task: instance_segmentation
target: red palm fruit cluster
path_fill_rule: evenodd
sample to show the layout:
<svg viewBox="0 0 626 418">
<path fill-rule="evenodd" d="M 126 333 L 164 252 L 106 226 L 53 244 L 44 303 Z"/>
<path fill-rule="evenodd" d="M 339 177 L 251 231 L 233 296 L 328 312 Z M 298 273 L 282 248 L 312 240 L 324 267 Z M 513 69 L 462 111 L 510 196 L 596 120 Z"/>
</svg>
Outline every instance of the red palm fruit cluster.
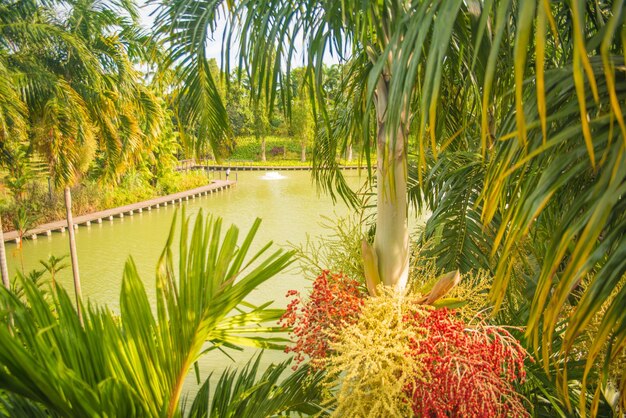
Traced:
<svg viewBox="0 0 626 418">
<path fill-rule="evenodd" d="M 461 417 L 525 417 L 529 415 L 523 404 L 523 397 L 514 390 L 513 382 L 525 380 L 524 360 L 528 355 L 516 339 L 505 329 L 481 324 L 469 327 L 455 316 L 453 311 L 445 309 L 432 310 L 427 316 L 408 317 L 404 320 L 415 322 L 415 326 L 426 331 L 411 342 L 411 355 L 415 356 L 423 364 L 424 372 L 423 379 L 416 381 L 412 387 L 407 388 L 415 416 L 435 418 Z"/>
<path fill-rule="evenodd" d="M 321 367 L 328 355 L 329 345 L 333 338 L 332 330 L 342 326 L 356 322 L 363 305 L 365 295 L 357 281 L 346 277 L 343 273 L 335 274 L 325 270 L 313 281 L 313 287 L 308 299 L 303 300 L 299 292 L 294 290 L 287 292 L 287 297 L 293 297 L 280 321 L 282 327 L 292 327 L 293 346 L 287 347 L 286 351 L 295 353 L 294 361 L 298 364 L 305 360 L 305 356 L 310 357 L 312 366 Z"/>
</svg>

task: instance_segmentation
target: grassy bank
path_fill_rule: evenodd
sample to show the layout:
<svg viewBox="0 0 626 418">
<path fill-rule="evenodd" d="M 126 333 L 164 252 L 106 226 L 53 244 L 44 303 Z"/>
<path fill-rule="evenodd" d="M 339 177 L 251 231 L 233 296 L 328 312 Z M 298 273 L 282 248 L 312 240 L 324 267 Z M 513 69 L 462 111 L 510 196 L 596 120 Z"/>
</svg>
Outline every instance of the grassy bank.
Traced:
<svg viewBox="0 0 626 418">
<path fill-rule="evenodd" d="M 91 181 L 85 181 L 72 189 L 72 209 L 75 216 L 125 205 L 201 186 L 207 184 L 209 180 L 204 172 L 197 171 L 171 173 L 157 181 L 156 185 L 152 185 L 139 177 L 129 176 L 119 185 L 105 185 Z M 4 231 L 20 229 L 27 230 L 37 225 L 58 220 L 65 218 L 65 209 L 62 191 L 57 190 L 50 194 L 45 179 L 36 179 L 29 184 L 24 195 L 17 202 L 7 189 L 0 189 L 0 212 Z"/>
<path fill-rule="evenodd" d="M 301 146 L 298 138 L 279 136 L 268 136 L 265 138 L 266 144 L 266 161 L 261 161 L 261 143 L 253 136 L 244 136 L 235 138 L 235 148 L 231 156 L 223 161 L 220 165 L 259 166 L 299 166 L 311 164 L 311 157 L 312 149 L 309 145 L 306 150 L 306 162 L 301 162 Z M 358 157 L 355 151 L 353 160 L 349 162 L 343 158 L 340 162 L 344 165 L 358 165 Z"/>
</svg>

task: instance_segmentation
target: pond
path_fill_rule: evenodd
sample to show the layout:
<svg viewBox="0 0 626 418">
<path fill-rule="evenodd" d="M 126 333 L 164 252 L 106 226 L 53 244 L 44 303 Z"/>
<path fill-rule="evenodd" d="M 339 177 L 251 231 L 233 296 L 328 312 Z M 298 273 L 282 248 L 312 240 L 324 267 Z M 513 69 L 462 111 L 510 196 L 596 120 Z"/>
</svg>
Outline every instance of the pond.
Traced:
<svg viewBox="0 0 626 418">
<path fill-rule="evenodd" d="M 275 241 L 275 249 L 290 242 L 296 245 L 306 242 L 307 234 L 314 237 L 331 232 L 320 225 L 324 217 L 346 216 L 350 210 L 341 202 L 333 203 L 329 196 L 319 195 L 311 181 L 310 172 L 300 171 L 281 171 L 279 175 L 256 171 L 237 172 L 238 183 L 235 187 L 210 195 L 183 202 L 181 205 L 162 207 L 111 221 L 79 227 L 76 236 L 83 297 L 94 303 L 105 304 L 117 310 L 124 262 L 132 255 L 150 297 L 154 295 L 154 270 L 166 240 L 176 207 L 184 206 L 187 214 L 195 217 L 200 211 L 224 218 L 224 227 L 234 224 L 240 228 L 240 239 L 258 216 L 263 220 L 251 254 L 269 241 Z M 60 256 L 69 252 L 68 234 L 55 232 L 51 237 L 40 236 L 37 240 L 25 239 L 21 251 L 12 243 L 7 243 L 9 270 L 13 277 L 17 268 L 27 271 L 43 268 L 38 262 L 50 255 Z M 279 307 L 286 306 L 285 292 L 291 289 L 303 290 L 310 282 L 293 268 L 269 280 L 252 293 L 249 303 L 259 303 L 274 300 Z M 241 364 L 250 358 L 255 351 L 251 349 L 240 352 L 229 352 L 235 360 L 234 364 L 223 354 L 216 351 L 203 358 L 199 368 L 204 373 L 214 372 L 214 376 L 230 365 Z M 72 294 L 73 290 L 70 268 L 59 273 L 58 281 Z M 264 354 L 263 363 L 277 362 L 288 358 L 283 352 L 271 351 Z M 350 184 L 357 185 L 362 181 L 355 170 L 345 173 Z M 188 386 L 193 393 L 196 379 L 190 376 Z"/>
</svg>

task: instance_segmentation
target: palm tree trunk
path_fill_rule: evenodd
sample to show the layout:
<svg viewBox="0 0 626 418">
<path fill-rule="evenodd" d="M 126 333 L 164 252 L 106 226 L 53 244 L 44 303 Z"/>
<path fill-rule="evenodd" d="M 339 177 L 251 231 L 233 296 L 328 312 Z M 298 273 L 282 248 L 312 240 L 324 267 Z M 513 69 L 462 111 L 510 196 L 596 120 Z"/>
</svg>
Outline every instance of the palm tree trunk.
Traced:
<svg viewBox="0 0 626 418">
<path fill-rule="evenodd" d="M 401 290 L 405 289 L 408 281 L 409 261 L 409 248 L 407 190 L 407 156 L 405 146 L 405 132 L 400 128 L 397 133 L 395 140 L 386 133 L 385 118 L 388 96 L 387 83 L 382 77 L 377 86 L 377 99 L 376 108 L 378 119 L 377 157 L 377 210 L 376 233 L 374 241 L 374 249 L 376 253 L 378 262 L 378 270 L 381 281 L 386 285 Z"/>
<path fill-rule="evenodd" d="M 265 137 L 262 137 L 261 140 L 261 161 L 265 162 L 266 160 L 266 142 Z"/>
<path fill-rule="evenodd" d="M 347 162 L 351 162 L 353 157 L 353 149 L 352 144 L 348 144 L 346 152 L 347 153 L 346 160 L 347 158 Z"/>
<path fill-rule="evenodd" d="M 303 141 L 303 143 L 301 143 L 301 162 L 306 162 L 306 145 Z"/>
<path fill-rule="evenodd" d="M 10 283 L 7 265 L 6 256 L 6 251 L 5 247 L 2 226 L 2 220 L 0 215 L 0 271 L 2 278 L 3 285 L 8 289 L 10 288 Z"/>
<path fill-rule="evenodd" d="M 66 186 L 64 192 L 67 218 L 67 222 L 70 244 L 70 255 L 73 275 L 76 299 L 77 311 L 82 326 L 83 320 L 81 308 L 81 304 L 82 296 L 76 247 L 74 226 L 71 208 L 72 205 L 71 200 L 71 192 L 69 186 Z"/>
</svg>

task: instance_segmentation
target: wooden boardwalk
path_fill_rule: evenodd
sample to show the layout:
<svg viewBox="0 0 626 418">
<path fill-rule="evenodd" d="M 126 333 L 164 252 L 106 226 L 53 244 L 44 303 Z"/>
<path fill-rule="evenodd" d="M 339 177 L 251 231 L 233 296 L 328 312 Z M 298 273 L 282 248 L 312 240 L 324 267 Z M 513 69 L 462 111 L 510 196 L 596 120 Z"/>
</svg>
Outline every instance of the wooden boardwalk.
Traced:
<svg viewBox="0 0 626 418">
<path fill-rule="evenodd" d="M 230 180 L 213 180 L 211 184 L 204 186 L 132 204 L 87 214 L 73 217 L 75 229 L 81 224 L 88 226 L 93 222 L 102 223 L 103 219 L 113 220 L 114 217 L 123 217 L 126 215 L 131 216 L 136 212 L 141 213 L 144 209 L 149 211 L 154 207 L 166 206 L 170 204 L 180 203 L 184 200 L 210 194 L 230 187 L 237 182 Z M 40 225 L 32 229 L 29 229 L 24 236 L 35 240 L 39 234 L 51 235 L 52 231 L 57 231 L 64 232 L 67 227 L 67 220 L 61 220 Z M 16 230 L 4 233 L 4 241 L 19 241 L 19 235 Z"/>
<path fill-rule="evenodd" d="M 194 164 L 196 165 L 189 166 L 188 169 L 197 170 L 208 170 L 225 171 L 228 167 L 232 171 L 297 171 L 310 170 L 313 168 L 309 165 L 295 166 L 239 166 L 233 165 L 229 166 L 219 165 L 202 165 Z M 358 169 L 358 166 L 341 166 L 340 169 Z M 184 170 L 186 167 L 179 167 L 180 170 Z"/>
</svg>

